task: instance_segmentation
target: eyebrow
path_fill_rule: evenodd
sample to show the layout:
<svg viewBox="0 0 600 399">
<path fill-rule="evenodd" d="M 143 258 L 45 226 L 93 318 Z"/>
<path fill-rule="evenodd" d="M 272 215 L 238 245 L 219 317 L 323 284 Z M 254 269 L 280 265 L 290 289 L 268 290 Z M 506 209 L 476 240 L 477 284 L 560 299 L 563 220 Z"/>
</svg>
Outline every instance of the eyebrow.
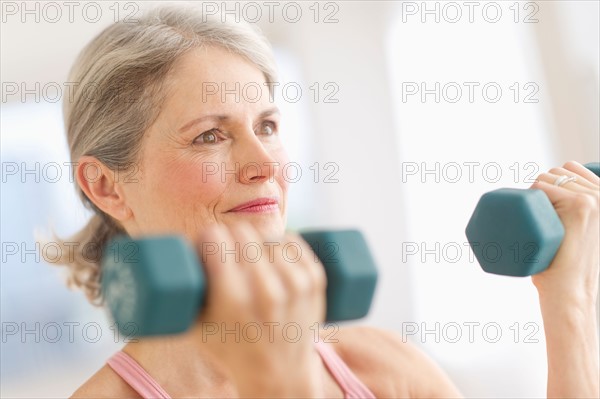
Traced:
<svg viewBox="0 0 600 399">
<path fill-rule="evenodd" d="M 178 130 L 178 132 L 182 133 L 191 128 L 197 124 L 206 120 L 217 120 L 221 122 L 231 119 L 230 115 L 220 114 L 210 114 L 195 119 L 187 123 Z M 280 114 L 280 110 L 277 107 L 273 107 L 263 111 L 259 115 L 259 119 L 265 118 L 269 116 L 277 114 L 278 115 Z"/>
</svg>

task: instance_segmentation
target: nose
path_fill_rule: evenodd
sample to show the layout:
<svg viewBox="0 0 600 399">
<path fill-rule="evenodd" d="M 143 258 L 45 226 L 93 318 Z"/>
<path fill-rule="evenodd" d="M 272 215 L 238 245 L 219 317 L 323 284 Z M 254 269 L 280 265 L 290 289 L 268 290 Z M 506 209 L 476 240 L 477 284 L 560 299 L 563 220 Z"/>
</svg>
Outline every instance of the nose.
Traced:
<svg viewBox="0 0 600 399">
<path fill-rule="evenodd" d="M 239 142 L 234 161 L 239 165 L 238 180 L 244 184 L 251 184 L 263 182 L 267 180 L 272 181 L 279 170 L 280 166 L 252 130 L 251 134 L 244 135 L 245 139 Z"/>
</svg>

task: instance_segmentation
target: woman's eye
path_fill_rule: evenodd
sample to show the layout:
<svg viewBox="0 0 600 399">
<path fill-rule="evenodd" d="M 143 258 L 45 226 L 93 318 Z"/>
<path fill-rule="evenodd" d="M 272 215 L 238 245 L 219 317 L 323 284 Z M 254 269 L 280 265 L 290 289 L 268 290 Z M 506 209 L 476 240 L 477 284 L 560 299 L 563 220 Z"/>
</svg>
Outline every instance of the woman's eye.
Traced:
<svg viewBox="0 0 600 399">
<path fill-rule="evenodd" d="M 214 144 L 218 142 L 218 138 L 216 133 L 214 129 L 203 133 L 198 136 L 194 141 L 194 143 L 199 144 Z"/>
<path fill-rule="evenodd" d="M 269 136 L 275 134 L 276 128 L 275 124 L 272 122 L 268 121 L 264 123 L 263 123 L 261 127 L 261 132 L 259 133 L 265 135 Z"/>
</svg>

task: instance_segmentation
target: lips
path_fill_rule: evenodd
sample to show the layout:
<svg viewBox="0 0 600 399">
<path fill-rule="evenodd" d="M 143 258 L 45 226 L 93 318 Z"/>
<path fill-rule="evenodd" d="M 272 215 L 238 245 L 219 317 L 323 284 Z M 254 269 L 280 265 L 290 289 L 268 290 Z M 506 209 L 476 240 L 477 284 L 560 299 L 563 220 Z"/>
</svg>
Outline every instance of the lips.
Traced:
<svg viewBox="0 0 600 399">
<path fill-rule="evenodd" d="M 278 197 L 263 197 L 265 198 L 260 198 L 241 204 L 230 210 L 227 212 L 252 211 L 256 211 L 274 209 L 272 208 L 278 207 L 279 201 Z"/>
</svg>

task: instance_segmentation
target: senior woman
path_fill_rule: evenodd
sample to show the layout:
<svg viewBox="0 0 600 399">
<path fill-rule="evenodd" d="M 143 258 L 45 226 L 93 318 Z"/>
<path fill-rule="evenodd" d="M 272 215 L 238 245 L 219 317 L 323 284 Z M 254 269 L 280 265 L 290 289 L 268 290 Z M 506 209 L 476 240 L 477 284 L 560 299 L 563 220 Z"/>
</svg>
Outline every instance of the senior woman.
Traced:
<svg viewBox="0 0 600 399">
<path fill-rule="evenodd" d="M 297 323 L 304 329 L 324 319 L 326 281 L 321 263 L 314 263 L 307 246 L 297 236 L 285 234 L 288 188 L 280 167 L 288 161 L 279 136 L 279 112 L 271 100 L 276 76 L 270 47 L 261 35 L 246 25 L 222 23 L 205 17 L 188 8 L 158 8 L 133 23 L 114 23 L 94 39 L 79 56 L 68 80 L 80 83 L 71 100 L 65 103 L 64 116 L 72 160 L 77 160 L 76 185 L 84 203 L 96 213 L 87 226 L 69 241 L 103 243 L 120 232 L 135 237 L 164 233 L 178 233 L 196 244 L 206 270 L 208 285 L 206 303 L 193 329 L 181 335 L 149 338 L 129 343 L 74 393 L 75 397 L 460 397 L 460 393 L 439 367 L 395 333 L 367 327 L 341 328 L 334 344 L 316 342 L 305 332 L 296 343 L 277 334 L 255 342 L 204 335 L 204 322 L 215 322 L 228 327 L 249 322 Z M 549 366 L 548 393 L 553 396 L 598 397 L 598 343 L 595 309 L 598 287 L 598 178 L 575 162 L 541 175 L 534 187 L 546 191 L 567 229 L 563 244 L 550 269 L 532 279 L 539 292 L 546 334 Z M 225 243 L 227 248 L 234 248 L 236 243 L 264 243 L 274 238 L 301 243 L 302 259 L 292 264 L 278 252 L 255 263 L 201 253 L 202 242 Z M 79 254 L 73 259 L 64 259 L 71 269 L 71 279 L 95 303 L 102 303 L 99 280 L 102 271 L 97 261 Z M 250 84 L 261 89 L 260 96 L 207 95 L 207 83 L 230 89 Z M 559 187 L 551 184 L 559 174 L 576 175 L 579 179 Z M 229 173 L 206 173 L 209 162 Z M 95 86 L 93 99 L 84 88 Z"/>
</svg>

